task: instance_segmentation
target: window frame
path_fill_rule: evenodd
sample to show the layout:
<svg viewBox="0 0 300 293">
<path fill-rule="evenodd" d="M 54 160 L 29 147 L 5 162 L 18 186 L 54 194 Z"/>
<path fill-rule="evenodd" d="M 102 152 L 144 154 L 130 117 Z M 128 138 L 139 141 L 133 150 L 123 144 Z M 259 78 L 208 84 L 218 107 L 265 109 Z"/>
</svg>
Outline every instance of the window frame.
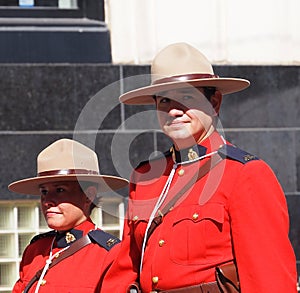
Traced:
<svg viewBox="0 0 300 293">
<path fill-rule="evenodd" d="M 0 17 L 3 18 L 84 18 L 93 19 L 97 20 L 104 21 L 104 0 L 77 0 L 77 4 L 78 8 L 73 9 L 73 8 L 68 9 L 55 7 L 39 6 L 31 7 L 5 6 L 0 6 Z"/>
</svg>

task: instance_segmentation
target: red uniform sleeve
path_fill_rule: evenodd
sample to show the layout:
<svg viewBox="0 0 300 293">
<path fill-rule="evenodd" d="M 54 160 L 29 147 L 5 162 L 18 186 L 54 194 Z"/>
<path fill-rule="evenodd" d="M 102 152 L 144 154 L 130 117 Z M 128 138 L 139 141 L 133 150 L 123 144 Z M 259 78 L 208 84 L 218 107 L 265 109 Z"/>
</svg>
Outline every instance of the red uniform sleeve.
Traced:
<svg viewBox="0 0 300 293">
<path fill-rule="evenodd" d="M 294 252 L 288 237 L 289 227 L 289 219 L 285 196 L 275 176 L 270 168 L 263 161 L 253 161 L 244 165 L 235 185 L 229 204 L 229 211 L 231 219 L 232 234 L 234 250 L 240 279 L 241 292 L 245 293 L 262 292 L 289 292 L 287 293 L 297 292 L 296 287 L 296 264 Z"/>
<path fill-rule="evenodd" d="M 15 284 L 13 288 L 12 293 L 19 293 L 24 291 L 25 287 L 23 284 L 22 280 L 20 278 Z"/>
<path fill-rule="evenodd" d="M 23 292 L 26 286 L 26 284 L 23 279 L 23 271 L 24 261 L 27 257 L 28 246 L 27 246 L 23 253 L 22 258 L 20 265 L 19 272 L 19 278 L 15 284 L 13 288 L 12 293 L 18 293 Z"/>
<path fill-rule="evenodd" d="M 120 250 L 120 243 L 116 245 L 106 254 L 106 256 L 103 261 L 103 264 L 101 270 L 102 274 L 96 289 L 95 292 L 100 292 L 104 277 L 111 266 L 116 257 Z"/>
<path fill-rule="evenodd" d="M 105 293 L 112 292 L 125 293 L 130 284 L 135 283 L 137 278 L 139 266 L 140 256 L 140 248 L 135 241 L 135 237 L 130 233 L 134 233 L 130 227 L 130 221 L 128 215 L 128 211 L 131 209 L 129 201 L 127 212 L 127 215 L 125 219 L 124 226 L 123 235 L 121 243 L 119 252 L 111 267 L 109 269 L 102 283 L 100 292 Z M 134 185 L 131 183 L 131 190 L 130 194 L 135 193 L 132 190 Z"/>
</svg>

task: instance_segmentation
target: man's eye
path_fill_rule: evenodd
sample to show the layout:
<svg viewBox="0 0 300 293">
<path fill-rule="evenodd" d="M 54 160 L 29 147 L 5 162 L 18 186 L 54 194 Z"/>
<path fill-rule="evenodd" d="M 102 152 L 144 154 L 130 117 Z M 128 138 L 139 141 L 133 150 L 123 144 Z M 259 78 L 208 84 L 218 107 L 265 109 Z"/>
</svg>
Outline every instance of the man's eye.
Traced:
<svg viewBox="0 0 300 293">
<path fill-rule="evenodd" d="M 161 98 L 159 102 L 160 104 L 164 104 L 169 102 L 171 100 L 168 98 Z"/>
<path fill-rule="evenodd" d="M 59 187 L 56 189 L 57 193 L 60 193 L 65 191 L 64 188 Z"/>
</svg>

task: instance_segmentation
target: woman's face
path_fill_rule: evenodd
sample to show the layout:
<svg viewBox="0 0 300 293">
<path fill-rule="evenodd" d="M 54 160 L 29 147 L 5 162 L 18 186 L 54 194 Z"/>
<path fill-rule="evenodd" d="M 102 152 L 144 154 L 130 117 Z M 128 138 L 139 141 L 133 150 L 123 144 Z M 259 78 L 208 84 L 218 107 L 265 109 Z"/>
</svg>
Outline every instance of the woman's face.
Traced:
<svg viewBox="0 0 300 293">
<path fill-rule="evenodd" d="M 60 230 L 68 230 L 73 228 L 81 223 L 87 219 L 91 202 L 86 196 L 84 192 L 82 191 L 78 182 L 69 181 L 63 182 L 45 183 L 40 186 L 41 200 L 41 206 L 43 214 L 48 225 L 51 229 Z"/>
</svg>

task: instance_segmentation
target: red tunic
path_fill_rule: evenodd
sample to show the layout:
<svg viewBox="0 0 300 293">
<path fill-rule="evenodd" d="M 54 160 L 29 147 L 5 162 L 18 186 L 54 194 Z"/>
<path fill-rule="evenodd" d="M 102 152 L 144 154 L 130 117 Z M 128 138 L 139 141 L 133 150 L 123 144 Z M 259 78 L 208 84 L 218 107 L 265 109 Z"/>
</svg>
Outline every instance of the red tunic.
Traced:
<svg viewBox="0 0 300 293">
<path fill-rule="evenodd" d="M 96 243 L 91 243 L 56 265 L 49 269 L 43 280 L 43 284 L 39 289 L 39 293 L 47 292 L 51 293 L 58 292 L 63 293 L 67 292 L 78 293 L 83 293 L 94 292 L 101 282 L 105 272 L 111 264 L 115 256 L 118 251 L 119 245 L 115 245 L 111 250 L 107 250 Z M 44 267 L 45 263 L 49 256 L 51 244 L 53 240 L 53 234 L 44 234 L 46 237 L 41 237 L 26 247 L 20 266 L 20 278 L 16 283 L 13 289 L 13 293 L 21 293 L 37 271 Z M 77 231 L 82 231 L 84 236 L 96 226 L 89 220 L 74 228 Z M 54 242 L 53 254 L 62 249 L 57 247 L 57 241 Z M 34 292 L 37 284 L 36 282 L 28 292 Z"/>
<path fill-rule="evenodd" d="M 163 221 L 154 231 L 148 241 L 145 249 L 142 270 L 139 277 L 142 293 L 148 293 L 153 290 L 164 290 L 185 287 L 208 282 L 215 281 L 215 266 L 236 258 L 242 293 L 267 292 L 296 292 L 296 264 L 294 252 L 288 237 L 289 221 L 285 196 L 275 176 L 267 164 L 248 155 L 243 163 L 234 159 L 225 159 L 194 184 L 168 213 L 163 217 Z M 138 278 L 142 244 L 148 219 L 172 169 L 173 161 L 171 155 L 140 165 L 131 177 L 130 198 L 120 253 L 104 280 L 101 292 L 125 293 L 128 285 Z M 200 161 L 185 165 L 177 168 L 167 197 L 166 202 L 190 180 L 192 176 L 208 159 L 206 158 Z M 217 149 L 223 142 L 218 133 L 215 133 L 201 145 L 207 149 L 206 154 Z"/>
</svg>

